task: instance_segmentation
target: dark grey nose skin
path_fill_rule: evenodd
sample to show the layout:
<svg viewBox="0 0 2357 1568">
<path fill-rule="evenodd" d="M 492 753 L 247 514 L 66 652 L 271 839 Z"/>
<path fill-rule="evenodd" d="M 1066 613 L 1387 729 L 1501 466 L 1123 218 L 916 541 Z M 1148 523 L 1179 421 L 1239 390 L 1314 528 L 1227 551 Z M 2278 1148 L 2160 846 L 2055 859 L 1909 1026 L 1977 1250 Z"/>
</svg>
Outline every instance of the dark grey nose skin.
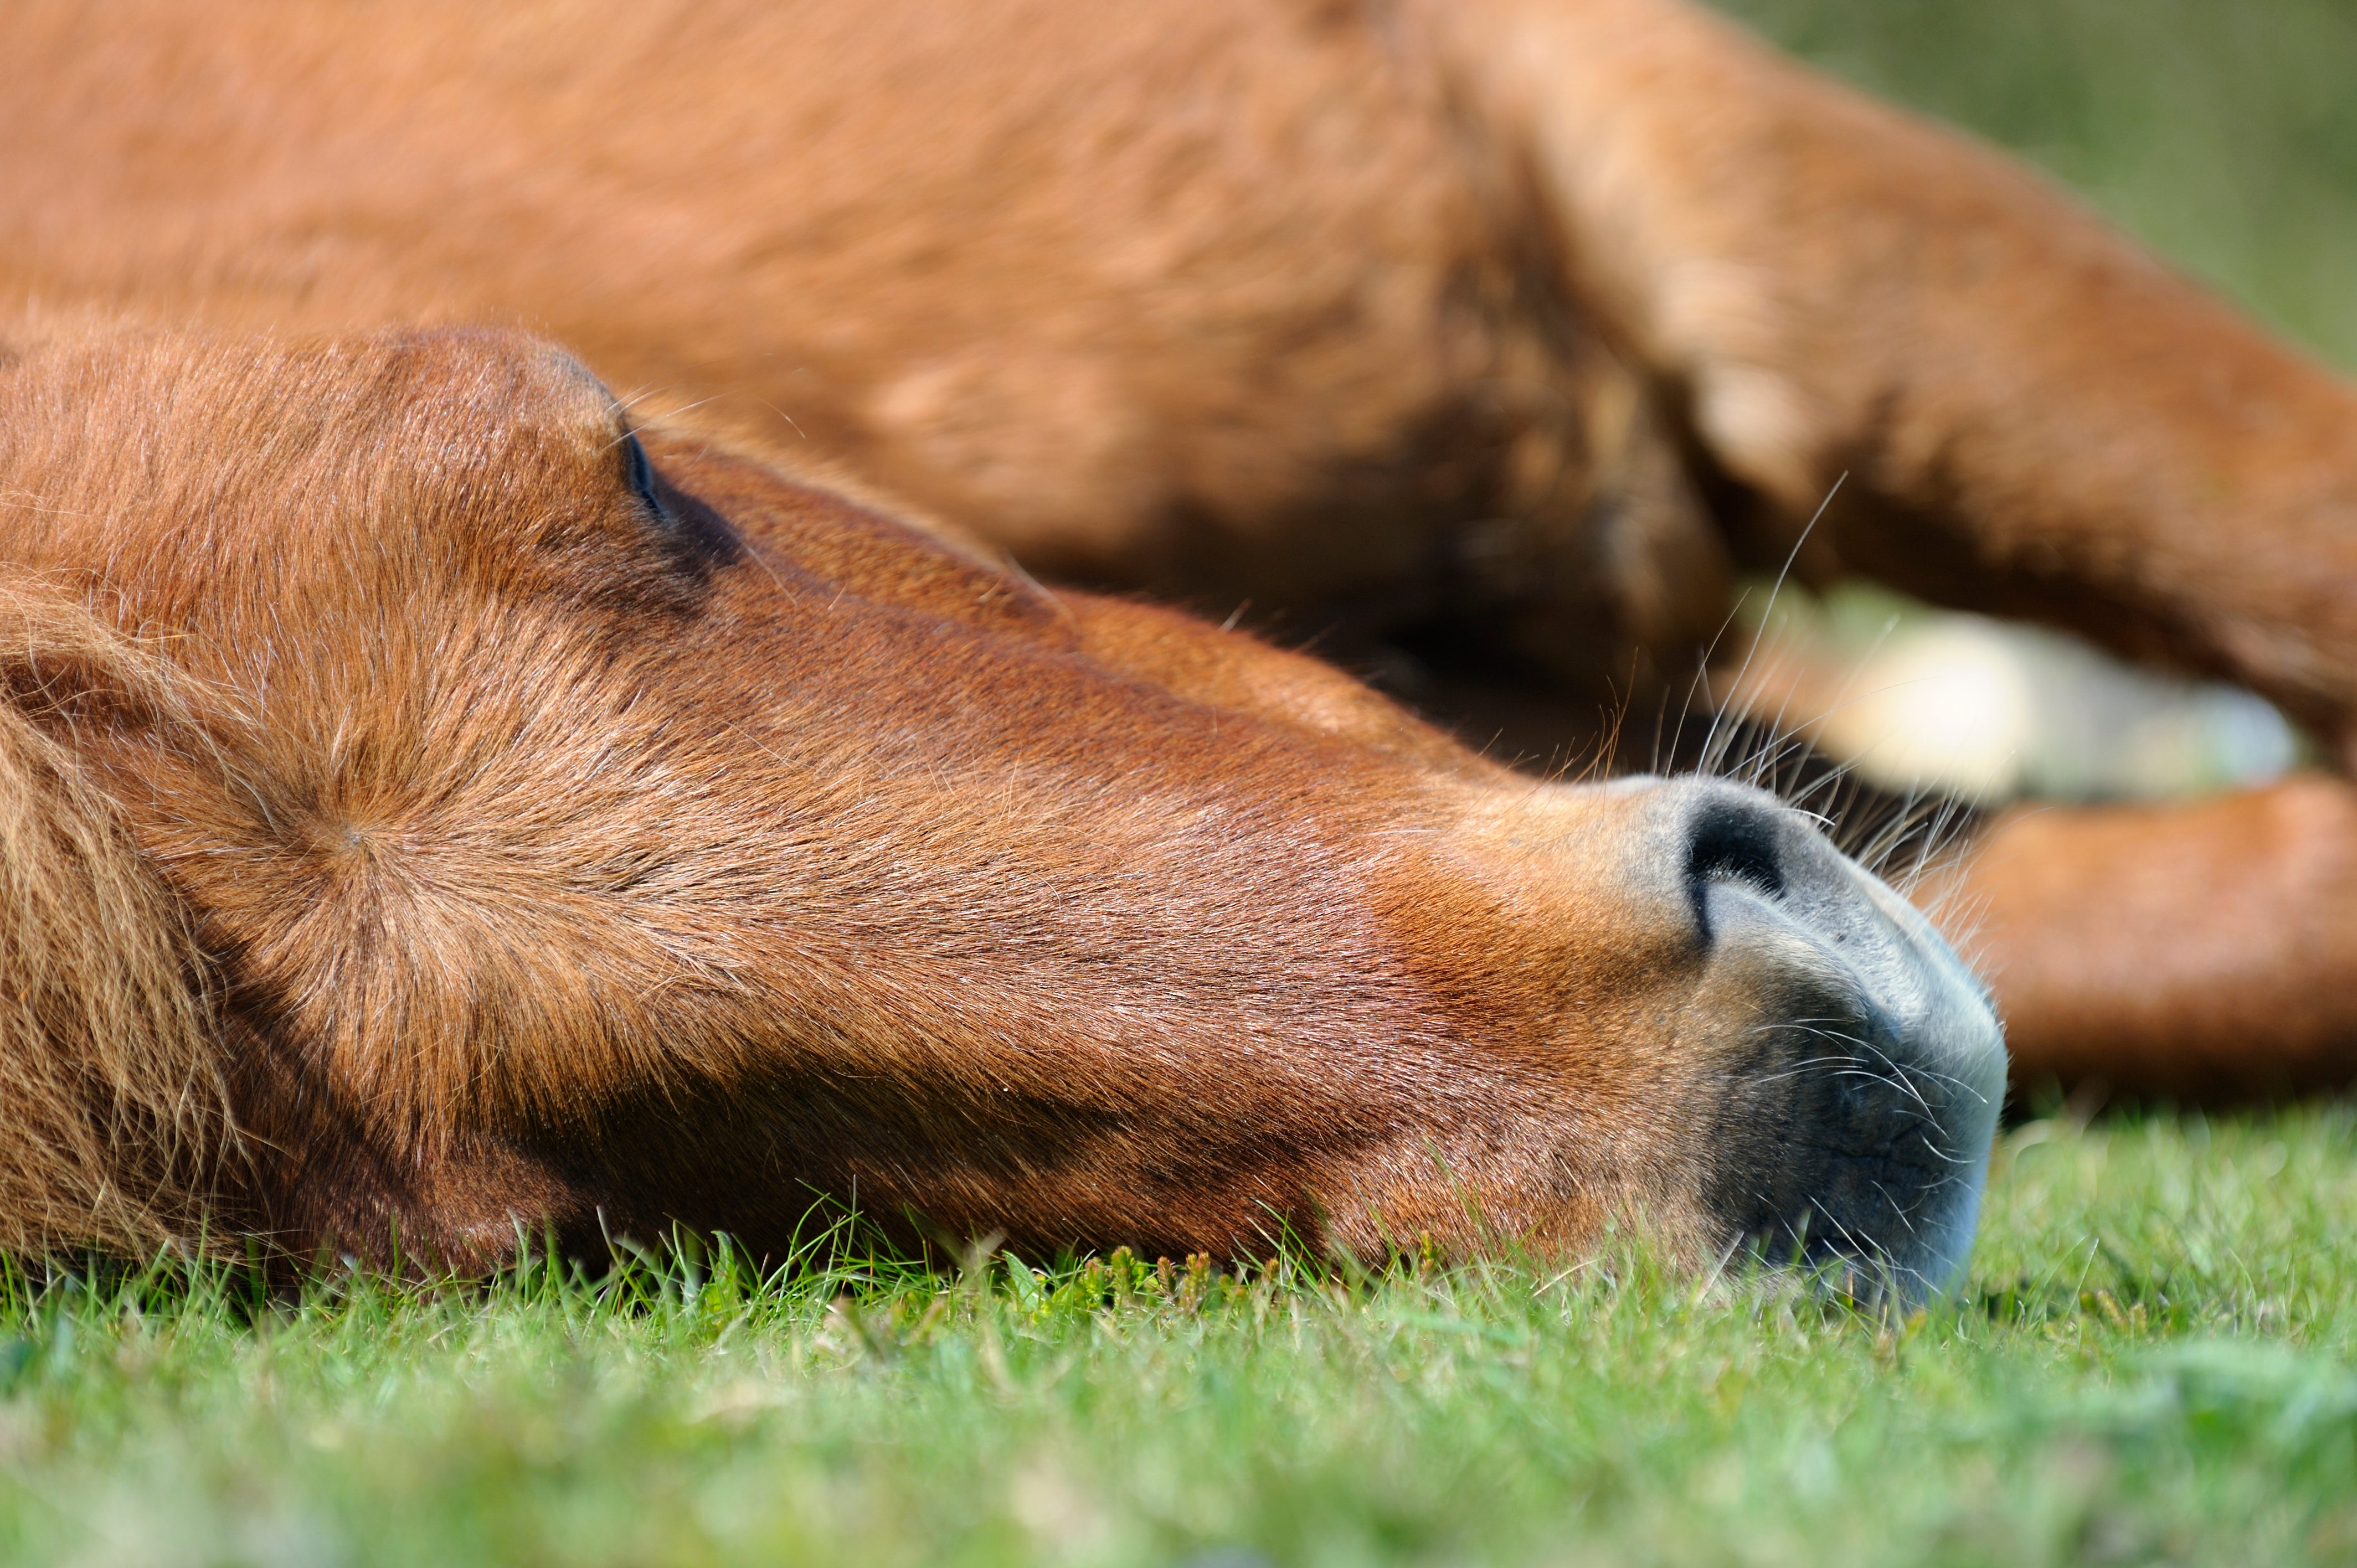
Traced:
<svg viewBox="0 0 2357 1568">
<path fill-rule="evenodd" d="M 1810 818 L 1754 789 L 1713 779 L 1665 782 L 1662 823 L 1683 847 L 1684 887 L 1707 988 L 1735 988 L 1753 1003 L 1754 1035 L 1729 1062 L 1706 1198 L 1733 1243 L 1750 1242 L 1767 1258 L 1832 1266 L 1867 1294 L 1914 1303 L 1948 1289 L 1961 1274 L 1975 1230 L 2007 1070 L 2003 1036 L 1986 991 L 1928 920 L 1899 894 L 1836 850 Z"/>
</svg>

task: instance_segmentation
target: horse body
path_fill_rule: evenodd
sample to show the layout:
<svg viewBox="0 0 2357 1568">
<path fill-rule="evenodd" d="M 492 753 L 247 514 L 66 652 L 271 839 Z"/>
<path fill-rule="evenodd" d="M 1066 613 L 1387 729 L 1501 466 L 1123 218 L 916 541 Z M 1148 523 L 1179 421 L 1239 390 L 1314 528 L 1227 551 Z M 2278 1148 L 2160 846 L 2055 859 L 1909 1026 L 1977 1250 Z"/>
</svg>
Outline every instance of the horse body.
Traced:
<svg viewBox="0 0 2357 1568">
<path fill-rule="evenodd" d="M 964 8 L 656 4 L 619 16 L 570 0 L 487 12 L 464 2 L 334 10 L 246 0 L 206 11 L 12 7 L 5 41 L 28 80 L 0 113 L 0 262 L 10 290 L 45 316 L 90 308 L 275 329 L 508 321 L 563 341 L 608 381 L 753 449 L 820 455 L 1054 575 L 1387 630 L 1439 615 L 1486 622 L 1576 690 L 1663 671 L 1682 687 L 1738 565 L 1780 563 L 1837 477 L 1851 477 L 1799 564 L 1814 575 L 1861 569 L 1948 604 L 2060 621 L 2131 653 L 2242 680 L 2335 738 L 2357 697 L 2344 461 L 2352 395 L 2018 170 L 1960 139 L 1813 79 L 1679 0 L 1506 0 L 1368 14 L 1304 3 L 1113 16 L 1051 0 Z"/>
<path fill-rule="evenodd" d="M 1304 8 L 1222 3 L 1176 15 L 1086 16 L 1061 3 L 939 7 L 536 5 L 490 16 L 471 4 L 328 14 L 269 5 L 59 19 L 13 18 L 12 55 L 55 65 L 45 87 L 0 109 L 11 142 L 43 153 L 0 167 L 6 282 L 52 310 L 83 303 L 247 328 L 512 322 L 565 342 L 610 383 L 752 449 L 830 459 L 1061 580 L 1114 584 L 1231 609 L 1241 596 L 1306 626 L 1380 631 L 1415 616 L 1515 614 L 1516 635 L 1587 686 L 1627 676 L 1632 649 L 1673 665 L 1723 619 L 1728 555 L 1674 458 L 1673 418 L 1590 321 L 1566 310 L 1544 211 L 1507 151 L 1451 129 L 1446 81 L 1408 20 L 1398 38 Z"/>
</svg>

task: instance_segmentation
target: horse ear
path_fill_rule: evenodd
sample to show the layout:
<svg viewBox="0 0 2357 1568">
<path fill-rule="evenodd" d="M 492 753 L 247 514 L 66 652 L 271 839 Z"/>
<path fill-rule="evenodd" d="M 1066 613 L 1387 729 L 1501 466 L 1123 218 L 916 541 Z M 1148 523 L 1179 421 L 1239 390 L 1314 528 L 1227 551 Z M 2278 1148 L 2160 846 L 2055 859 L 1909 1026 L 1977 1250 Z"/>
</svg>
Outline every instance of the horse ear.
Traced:
<svg viewBox="0 0 2357 1568">
<path fill-rule="evenodd" d="M 183 908 L 81 755 L 92 725 L 167 725 L 181 718 L 166 667 L 55 586 L 0 569 L 0 1248 L 30 1253 L 79 1245 L 136 1253 L 200 1236 L 204 1205 L 234 1135 L 203 964 Z"/>
</svg>

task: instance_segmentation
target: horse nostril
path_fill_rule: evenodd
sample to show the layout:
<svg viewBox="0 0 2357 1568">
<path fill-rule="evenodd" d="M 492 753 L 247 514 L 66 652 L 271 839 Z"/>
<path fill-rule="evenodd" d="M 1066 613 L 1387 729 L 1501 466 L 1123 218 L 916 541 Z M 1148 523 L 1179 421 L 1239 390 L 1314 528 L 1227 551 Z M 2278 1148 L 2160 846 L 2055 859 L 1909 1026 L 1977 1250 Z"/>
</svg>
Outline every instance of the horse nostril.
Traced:
<svg viewBox="0 0 2357 1568">
<path fill-rule="evenodd" d="M 1786 891 L 1782 824 L 1774 809 L 1743 799 L 1719 798 L 1706 802 L 1688 822 L 1688 848 L 1685 870 L 1686 885 L 1697 924 L 1706 943 L 1713 935 L 1707 896 L 1714 884 L 1737 883 L 1770 898 L 1781 897 Z"/>
</svg>

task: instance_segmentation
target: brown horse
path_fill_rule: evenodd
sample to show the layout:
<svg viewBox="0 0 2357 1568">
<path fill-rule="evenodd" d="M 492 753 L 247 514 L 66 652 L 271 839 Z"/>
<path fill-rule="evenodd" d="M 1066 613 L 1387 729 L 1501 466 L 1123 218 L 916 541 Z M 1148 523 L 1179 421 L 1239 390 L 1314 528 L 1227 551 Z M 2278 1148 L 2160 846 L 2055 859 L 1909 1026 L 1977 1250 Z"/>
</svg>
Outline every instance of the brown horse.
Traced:
<svg viewBox="0 0 2357 1568">
<path fill-rule="evenodd" d="M 1031 1253 L 1075 1244 L 1254 1254 L 1286 1232 L 1369 1255 L 1423 1234 L 1457 1251 L 1499 1231 L 1575 1250 L 1619 1221 L 1704 1261 L 1749 1237 L 1887 1268 L 1911 1293 L 1951 1278 L 1969 1243 L 2005 1064 L 1986 996 L 1921 915 L 1769 797 L 1721 782 L 1541 783 L 1486 761 L 1326 666 L 1161 608 L 1033 586 L 856 499 L 690 434 L 645 430 L 574 359 L 520 334 L 451 330 L 297 340 L 27 331 L 0 369 L 0 879 L 1 1244 L 142 1246 L 231 1228 L 314 1249 L 479 1267 L 544 1223 L 575 1246 L 683 1222 L 775 1255 L 820 1193 L 953 1234 L 1001 1231 Z"/>
<path fill-rule="evenodd" d="M 1839 475 L 1848 478 L 1797 558 L 1804 578 L 1865 572 L 1943 603 L 2059 622 L 2135 656 L 2239 680 L 2297 714 L 2345 761 L 2357 710 L 2357 399 L 1998 157 L 1804 73 L 1682 0 L 1231 0 L 1129 9 L 1053 0 L 500 5 L 25 0 L 0 12 L 0 285 L 38 322 L 119 313 L 278 331 L 489 320 L 545 330 L 624 392 L 745 451 L 831 460 L 1056 577 L 1146 589 L 1226 614 L 1243 599 L 1354 654 L 1412 642 L 1546 682 L 1574 717 L 1625 698 L 1644 713 L 1724 622 L 1731 573 L 1782 562 Z M 2308 778 L 2226 801 L 2179 809 L 2053 812 L 1998 821 L 1952 902 L 1996 988 L 2023 1069 L 2190 1093 L 2342 1080 L 2356 1061 L 2357 793 Z M 1419 689 L 1437 714 L 1483 697 L 1446 682 Z"/>
</svg>

